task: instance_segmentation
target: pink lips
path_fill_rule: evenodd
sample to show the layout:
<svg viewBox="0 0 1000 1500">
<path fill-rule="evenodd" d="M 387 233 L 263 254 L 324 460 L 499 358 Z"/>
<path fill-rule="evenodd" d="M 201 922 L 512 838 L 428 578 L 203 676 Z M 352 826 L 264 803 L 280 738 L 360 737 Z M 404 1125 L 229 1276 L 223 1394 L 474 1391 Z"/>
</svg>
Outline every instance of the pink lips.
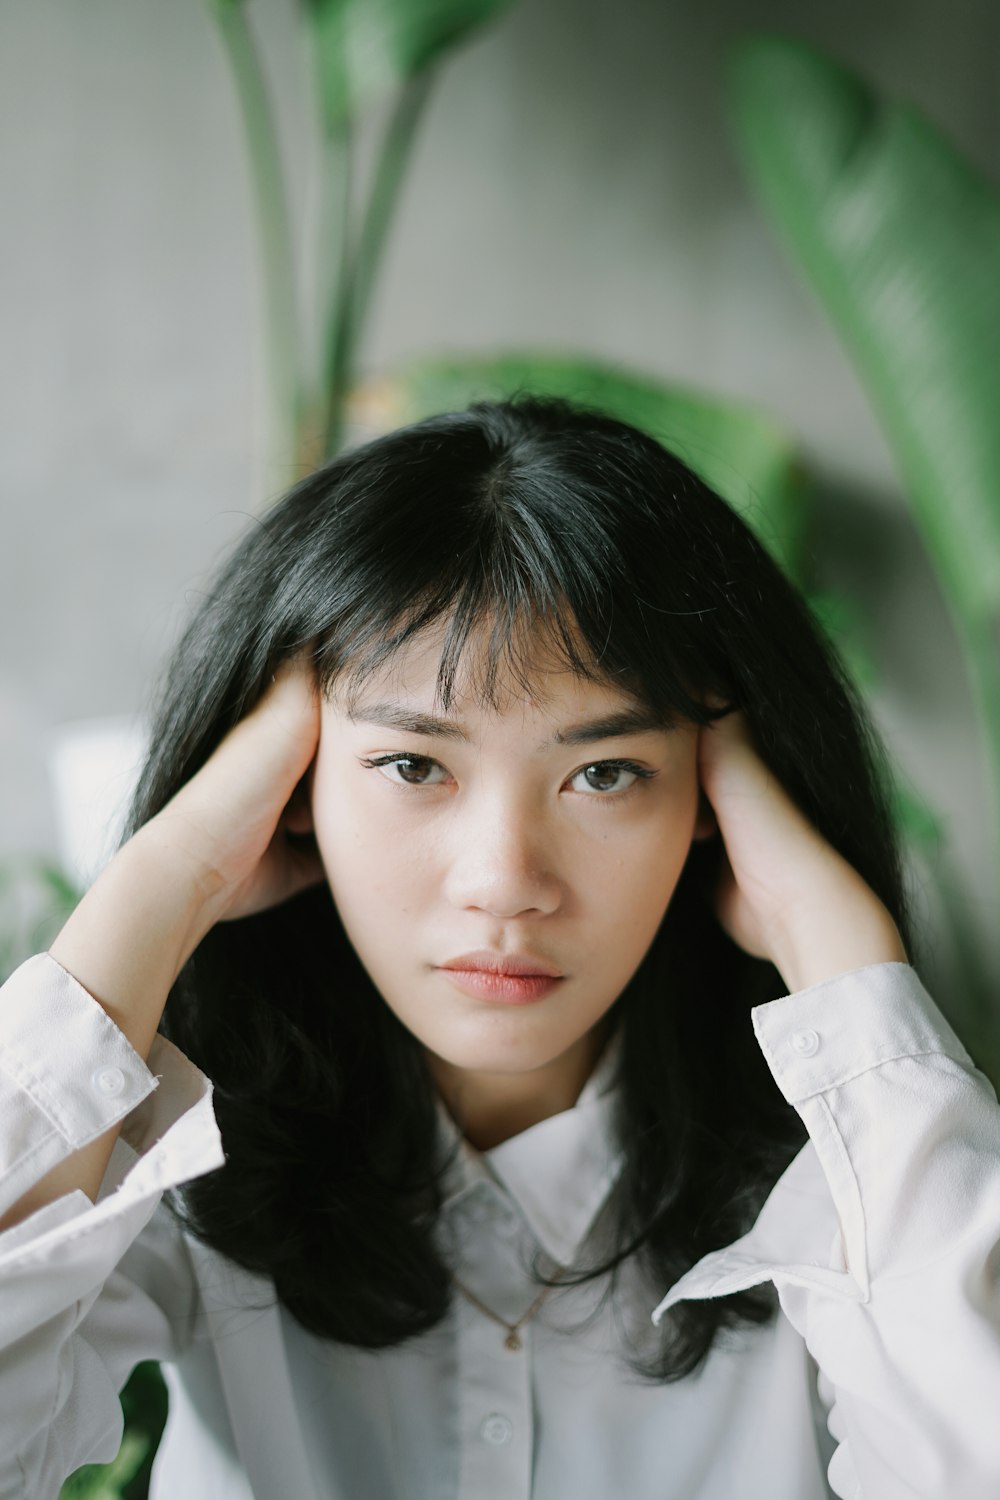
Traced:
<svg viewBox="0 0 1000 1500">
<path fill-rule="evenodd" d="M 528 1004 L 541 999 L 558 986 L 564 976 L 555 967 L 543 960 L 520 954 L 502 954 L 485 949 L 453 958 L 440 967 L 450 982 L 463 993 L 500 1003 L 511 1004 Z"/>
</svg>

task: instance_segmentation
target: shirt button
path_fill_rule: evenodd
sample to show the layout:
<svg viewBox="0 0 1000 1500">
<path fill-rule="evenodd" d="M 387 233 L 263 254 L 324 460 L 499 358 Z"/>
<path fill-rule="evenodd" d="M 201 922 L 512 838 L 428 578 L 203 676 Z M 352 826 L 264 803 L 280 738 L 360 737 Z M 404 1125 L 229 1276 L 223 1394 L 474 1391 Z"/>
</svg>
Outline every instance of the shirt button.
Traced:
<svg viewBox="0 0 1000 1500">
<path fill-rule="evenodd" d="M 487 1416 L 480 1425 L 480 1435 L 484 1440 L 492 1445 L 499 1446 L 508 1442 L 513 1434 L 513 1426 L 509 1419 L 501 1414 L 494 1413 Z"/>
<path fill-rule="evenodd" d="M 811 1057 L 818 1051 L 820 1044 L 820 1038 L 815 1030 L 807 1029 L 793 1034 L 790 1039 L 791 1048 L 798 1055 L 804 1057 Z"/>
<path fill-rule="evenodd" d="M 512 1239 L 517 1235 L 519 1227 L 518 1217 L 514 1214 L 509 1212 L 504 1212 L 497 1225 L 498 1234 L 507 1240 Z"/>
<path fill-rule="evenodd" d="M 116 1096 L 122 1092 L 125 1086 L 125 1075 L 118 1067 L 104 1067 L 95 1071 L 91 1078 L 92 1085 L 98 1093 L 108 1098 Z"/>
</svg>

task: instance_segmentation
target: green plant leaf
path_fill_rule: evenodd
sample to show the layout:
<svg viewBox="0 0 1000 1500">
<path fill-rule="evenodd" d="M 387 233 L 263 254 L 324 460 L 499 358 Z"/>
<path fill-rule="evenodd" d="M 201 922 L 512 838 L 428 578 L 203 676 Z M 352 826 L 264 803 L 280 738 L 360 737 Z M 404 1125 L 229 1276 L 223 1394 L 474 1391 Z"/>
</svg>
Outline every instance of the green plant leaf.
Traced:
<svg viewBox="0 0 1000 1500">
<path fill-rule="evenodd" d="M 303 0 L 313 22 L 319 89 L 325 128 L 331 135 L 338 132 L 379 96 L 434 64 L 441 56 L 509 7 L 513 0 Z"/>
<path fill-rule="evenodd" d="M 808 516 L 808 491 L 805 476 L 789 438 L 766 416 L 748 408 L 598 363 L 570 357 L 514 352 L 483 359 L 445 358 L 422 360 L 361 387 L 352 397 L 351 416 L 367 428 L 385 429 L 442 411 L 460 409 L 475 399 L 504 397 L 520 391 L 564 397 L 601 409 L 644 430 L 668 445 L 740 512 L 790 574 L 801 575 Z"/>
<path fill-rule="evenodd" d="M 749 177 L 776 231 L 793 253 L 838 328 L 865 382 L 899 465 L 919 525 L 953 607 L 976 620 L 1000 615 L 1000 422 L 997 418 L 997 365 L 1000 354 L 1000 194 L 915 109 L 886 103 L 847 70 L 798 42 L 760 38 L 742 44 L 733 58 L 732 89 L 736 129 Z"/>
<path fill-rule="evenodd" d="M 46 948 L 83 894 L 63 871 L 42 857 L 25 854 L 0 862 L 0 982 L 6 979 L 22 961 Z"/>
<path fill-rule="evenodd" d="M 899 768 L 894 767 L 895 778 L 892 789 L 892 806 L 897 825 L 907 842 L 927 856 L 937 855 L 946 842 L 944 828 L 940 818 L 914 788 L 904 779 Z"/>
<path fill-rule="evenodd" d="M 59 1500 L 138 1500 L 147 1493 L 149 1476 L 166 1421 L 168 1402 L 166 1387 L 158 1365 L 150 1360 L 136 1366 L 121 1394 L 124 1422 L 124 1433 L 118 1454 L 109 1465 L 85 1465 L 67 1479 L 61 1489 Z"/>
<path fill-rule="evenodd" d="M 878 679 L 872 652 L 870 622 L 856 601 L 841 594 L 808 591 L 807 598 L 813 615 L 825 633 L 835 646 L 853 681 L 863 693 L 873 689 Z"/>
<path fill-rule="evenodd" d="M 123 1500 L 126 1487 L 138 1472 L 147 1456 L 149 1445 L 147 1440 L 139 1434 L 125 1433 L 118 1454 L 110 1465 L 88 1465 L 78 1470 L 64 1483 L 60 1492 L 60 1500 Z"/>
</svg>

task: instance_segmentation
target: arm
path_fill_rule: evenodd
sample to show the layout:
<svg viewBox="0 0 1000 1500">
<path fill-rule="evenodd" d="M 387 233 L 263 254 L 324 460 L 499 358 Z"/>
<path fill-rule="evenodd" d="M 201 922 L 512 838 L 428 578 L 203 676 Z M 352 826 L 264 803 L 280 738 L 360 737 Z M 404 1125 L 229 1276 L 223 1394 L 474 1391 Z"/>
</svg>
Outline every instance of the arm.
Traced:
<svg viewBox="0 0 1000 1500">
<path fill-rule="evenodd" d="M 153 1042 L 147 1066 L 93 999 L 47 955 L 24 963 L 0 992 L 0 1192 L 15 1199 L 44 1163 L 57 1160 L 113 1122 L 120 1133 L 97 1207 L 74 1188 L 0 1234 L 0 1498 L 55 1495 L 68 1474 L 85 1462 L 110 1461 L 119 1448 L 122 1419 L 118 1392 L 139 1359 L 176 1359 L 195 1332 L 197 1299 L 194 1277 L 178 1227 L 158 1202 L 164 1189 L 222 1165 L 223 1154 L 212 1110 L 210 1081 L 162 1037 Z"/>
<path fill-rule="evenodd" d="M 295 790 L 309 765 L 318 735 L 318 710 L 311 684 L 301 672 L 287 672 L 176 797 L 122 849 L 74 913 L 48 955 L 31 959 L 0 990 L 0 1343 L 0 1497 L 51 1494 L 80 1463 L 112 1459 L 122 1435 L 118 1390 L 138 1360 L 173 1358 L 193 1334 L 198 1305 L 194 1278 L 181 1235 L 158 1202 L 164 1190 L 223 1165 L 223 1153 L 211 1105 L 211 1083 L 156 1030 L 168 988 L 186 958 L 214 922 L 272 905 L 316 878 L 317 862 L 296 854 L 284 836 L 295 809 Z"/>
<path fill-rule="evenodd" d="M 277 903 L 321 877 L 318 861 L 293 849 L 286 840 L 287 808 L 315 753 L 318 736 L 318 706 L 311 681 L 301 669 L 286 669 L 252 712 L 230 733 L 198 774 L 120 850 L 78 906 L 51 947 L 51 956 L 91 994 L 142 1059 L 148 1056 L 170 988 L 201 939 L 217 921 L 245 915 Z M 1 1206 L 0 1231 L 77 1187 L 94 1201 L 118 1133 L 118 1122 L 59 1162 L 15 1203 Z"/>
<path fill-rule="evenodd" d="M 715 810 L 729 860 L 719 890 L 719 918 L 741 946 L 776 963 L 794 993 L 753 1010 L 754 1031 L 776 1082 L 803 1119 L 812 1140 L 777 1183 L 748 1236 L 700 1261 L 670 1292 L 655 1316 L 683 1297 L 722 1295 L 770 1279 L 775 1283 L 784 1313 L 800 1333 L 819 1367 L 819 1389 L 837 1447 L 828 1473 L 832 1487 L 847 1500 L 992 1500 L 1000 1491 L 1000 1142 L 1000 1113 L 994 1093 L 907 963 L 893 923 L 872 892 L 802 817 L 760 760 L 738 715 L 704 734 L 702 781 Z"/>
</svg>

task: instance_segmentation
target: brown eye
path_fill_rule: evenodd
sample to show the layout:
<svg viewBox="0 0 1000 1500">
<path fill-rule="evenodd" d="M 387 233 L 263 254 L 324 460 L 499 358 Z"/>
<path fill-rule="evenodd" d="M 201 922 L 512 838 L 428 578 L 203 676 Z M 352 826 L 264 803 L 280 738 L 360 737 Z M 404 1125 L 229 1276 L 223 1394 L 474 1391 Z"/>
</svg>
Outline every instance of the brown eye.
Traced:
<svg viewBox="0 0 1000 1500">
<path fill-rule="evenodd" d="M 403 784 L 418 787 L 439 785 L 448 774 L 438 762 L 430 758 L 397 753 L 389 755 L 363 759 L 361 763 L 366 768 L 379 770 L 386 779 L 397 785 Z M 441 776 L 435 776 L 433 772 L 440 772 Z"/>
<path fill-rule="evenodd" d="M 622 769 L 616 766 L 596 765 L 585 769 L 584 774 L 588 785 L 595 790 L 604 792 L 613 790 L 617 788 L 622 777 Z"/>
<path fill-rule="evenodd" d="M 577 772 L 570 781 L 577 782 L 581 777 L 585 784 L 574 789 L 581 791 L 590 791 L 607 794 L 610 796 L 623 795 L 640 779 L 648 779 L 657 773 L 629 762 L 619 761 L 605 761 L 591 764 Z"/>
<path fill-rule="evenodd" d="M 391 763 L 397 767 L 401 779 L 409 784 L 424 784 L 429 770 L 434 763 L 426 759 L 406 758 Z"/>
</svg>

